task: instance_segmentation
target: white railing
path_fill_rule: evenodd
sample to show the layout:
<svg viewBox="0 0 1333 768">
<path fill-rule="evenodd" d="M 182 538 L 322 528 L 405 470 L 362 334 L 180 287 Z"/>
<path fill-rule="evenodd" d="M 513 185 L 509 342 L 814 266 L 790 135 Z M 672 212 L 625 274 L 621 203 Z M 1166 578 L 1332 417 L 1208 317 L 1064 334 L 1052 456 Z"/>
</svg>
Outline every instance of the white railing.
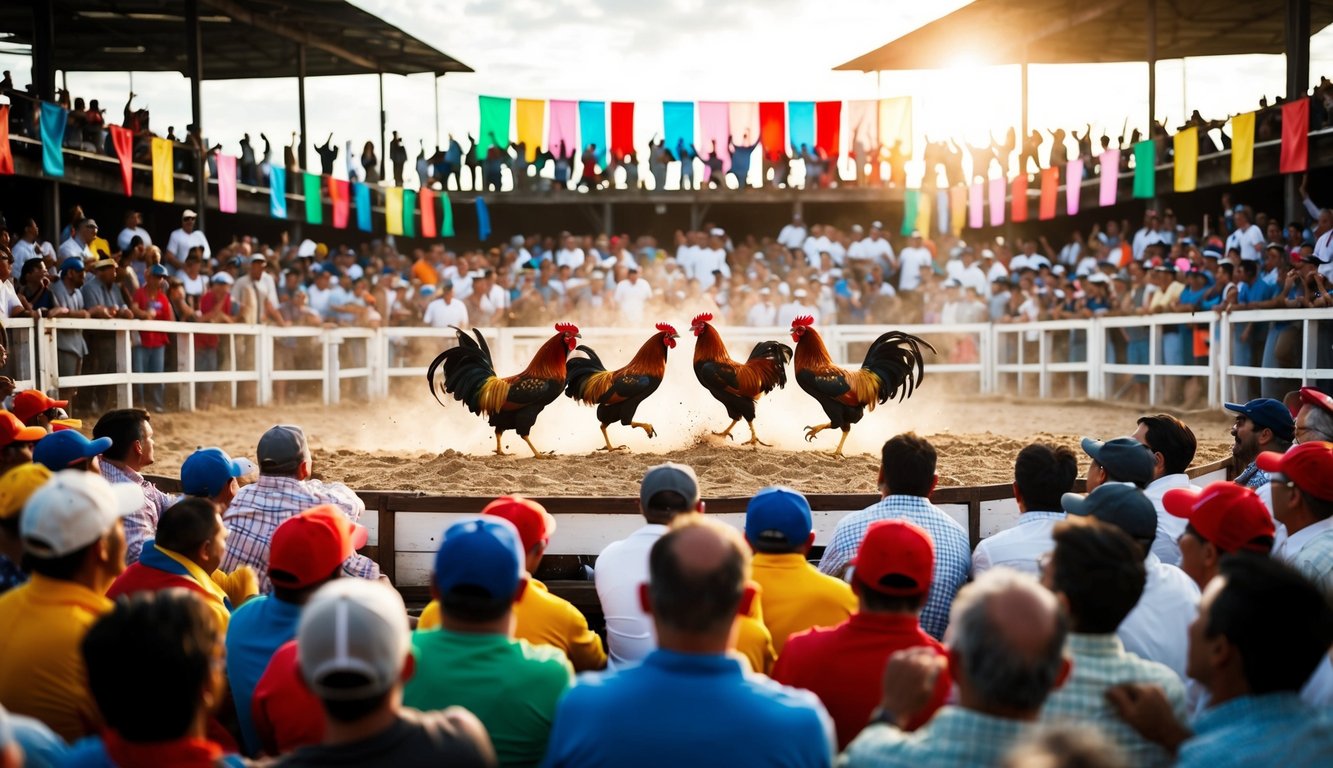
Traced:
<svg viewBox="0 0 1333 768">
<path fill-rule="evenodd" d="M 1116 397 L 1115 382 L 1146 376 L 1149 402 L 1165 405 L 1168 377 L 1193 377 L 1204 383 L 1208 405 L 1241 398 L 1243 380 L 1290 380 L 1283 390 L 1333 378 L 1333 309 L 1237 312 L 1228 315 L 1206 312 L 999 324 L 879 326 L 825 325 L 819 329 L 836 363 L 854 367 L 870 342 L 889 329 L 920 335 L 939 349 L 925 364 L 930 375 L 950 378 L 963 391 L 987 393 L 1010 391 L 1022 396 Z M 337 403 L 345 396 L 365 398 L 386 396 L 395 380 L 423 379 L 431 359 L 454 342 L 453 330 L 437 328 L 283 327 L 261 325 L 58 318 L 54 319 L 10 319 L 5 323 L 17 386 L 54 390 L 84 387 L 114 387 L 118 404 L 133 406 L 135 385 L 178 385 L 171 406 L 189 410 L 200 404 L 202 386 L 211 389 L 213 402 L 268 404 L 289 398 L 292 387 L 316 385 L 325 404 Z M 1232 362 L 1234 333 L 1248 324 L 1299 323 L 1302 342 L 1296 367 L 1262 367 L 1260 344 L 1249 366 Z M 501 376 L 521 369 L 553 332 L 550 327 L 481 329 Z M 133 372 L 131 364 L 135 333 L 154 330 L 171 334 L 176 370 L 157 373 Z M 109 359 L 102 363 L 104 371 L 61 376 L 58 371 L 59 336 L 79 331 Z M 602 352 L 608 365 L 619 365 L 648 337 L 649 329 L 585 328 L 582 341 Z M 1210 355 L 1190 363 L 1167 365 L 1162 340 L 1177 332 L 1192 334 L 1195 328 L 1207 329 Z M 719 327 L 732 356 L 742 360 L 754 343 L 769 338 L 789 342 L 789 328 Z M 1127 362 L 1128 344 L 1117 344 L 1112 334 L 1138 328 L 1147 332 L 1146 361 Z M 218 336 L 219 370 L 200 370 L 194 339 L 203 333 Z M 684 337 L 673 361 L 677 366 L 689 360 L 689 327 L 678 327 Z M 1114 361 L 1108 350 L 1120 350 Z"/>
</svg>

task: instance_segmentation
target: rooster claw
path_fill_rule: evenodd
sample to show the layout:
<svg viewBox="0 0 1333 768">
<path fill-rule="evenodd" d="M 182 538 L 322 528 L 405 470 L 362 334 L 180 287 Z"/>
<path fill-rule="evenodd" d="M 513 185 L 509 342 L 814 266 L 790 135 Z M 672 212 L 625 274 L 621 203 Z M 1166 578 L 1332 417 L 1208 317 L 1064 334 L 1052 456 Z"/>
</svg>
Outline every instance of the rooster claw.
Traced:
<svg viewBox="0 0 1333 768">
<path fill-rule="evenodd" d="M 597 451 L 615 452 L 628 449 L 628 445 L 621 445 L 619 446 L 606 446 L 595 449 Z"/>
<path fill-rule="evenodd" d="M 721 433 L 715 432 L 710 433 L 715 436 L 728 438 L 730 440 L 734 440 L 734 436 L 729 432 L 723 432 Z"/>
</svg>

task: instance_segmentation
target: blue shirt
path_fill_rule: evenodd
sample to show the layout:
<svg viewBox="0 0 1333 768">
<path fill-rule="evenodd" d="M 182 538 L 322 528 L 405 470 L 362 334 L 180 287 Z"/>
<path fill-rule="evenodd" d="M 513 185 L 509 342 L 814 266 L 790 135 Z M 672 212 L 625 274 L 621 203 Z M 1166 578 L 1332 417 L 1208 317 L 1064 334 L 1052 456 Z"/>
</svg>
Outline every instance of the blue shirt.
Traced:
<svg viewBox="0 0 1333 768">
<path fill-rule="evenodd" d="M 1333 721 L 1327 711 L 1317 711 L 1304 704 L 1295 691 L 1271 694 L 1244 696 L 1230 700 L 1206 710 L 1194 723 L 1195 736 L 1183 743 L 1179 751 L 1178 768 L 1225 768 L 1232 766 L 1270 765 L 1297 768 L 1333 765 Z"/>
<path fill-rule="evenodd" d="M 830 766 L 833 758 L 833 723 L 813 693 L 780 685 L 766 677 L 746 674 L 737 659 L 719 655 L 698 655 L 656 649 L 639 665 L 614 672 L 585 674 L 559 704 L 543 766 L 637 766 L 642 768 L 702 765 Z"/>
<path fill-rule="evenodd" d="M 226 672 L 235 703 L 246 752 L 253 755 L 261 745 L 253 722 L 251 708 L 254 690 L 277 649 L 282 645 L 295 638 L 302 606 L 283 601 L 271 596 L 258 596 L 241 605 L 232 615 L 226 635 Z"/>
</svg>

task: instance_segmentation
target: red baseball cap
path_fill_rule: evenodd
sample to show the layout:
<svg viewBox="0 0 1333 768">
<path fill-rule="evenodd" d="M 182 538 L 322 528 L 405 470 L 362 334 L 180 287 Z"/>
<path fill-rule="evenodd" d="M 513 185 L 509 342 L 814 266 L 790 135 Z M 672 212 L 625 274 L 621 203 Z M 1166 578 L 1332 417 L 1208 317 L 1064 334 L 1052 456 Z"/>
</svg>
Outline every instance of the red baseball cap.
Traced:
<svg viewBox="0 0 1333 768">
<path fill-rule="evenodd" d="M 40 390 L 33 389 L 20 392 L 13 396 L 12 412 L 19 420 L 25 423 L 38 414 L 55 407 L 64 408 L 70 404 L 68 400 L 55 400 Z"/>
<path fill-rule="evenodd" d="M 345 560 L 366 544 L 368 533 L 366 528 L 352 521 L 333 505 L 321 505 L 306 510 L 282 523 L 274 532 L 270 546 L 269 578 L 277 586 L 292 589 L 300 589 L 322 582 Z"/>
<path fill-rule="evenodd" d="M 899 596 L 915 596 L 928 594 L 933 579 L 934 553 L 932 538 L 925 530 L 907 521 L 894 519 L 875 522 L 868 529 L 854 561 L 854 577 L 864 587 L 886 595 Z"/>
<path fill-rule="evenodd" d="M 1178 488 L 1167 491 L 1163 498 L 1163 506 L 1169 514 L 1188 520 L 1190 525 L 1206 540 L 1225 553 L 1247 551 L 1268 554 L 1275 531 L 1274 521 L 1257 493 L 1250 488 L 1226 481 L 1217 481 L 1202 489 Z M 1254 540 L 1261 537 L 1269 537 L 1269 546 L 1257 545 Z"/>
<path fill-rule="evenodd" d="M 41 427 L 28 427 L 14 414 L 8 411 L 0 410 L 0 447 L 4 447 L 16 442 L 34 442 L 46 437 L 47 431 Z"/>
<path fill-rule="evenodd" d="M 542 505 L 531 499 L 518 495 L 508 495 L 497 498 L 483 508 L 482 514 L 500 517 L 510 522 L 518 532 L 524 551 L 531 552 L 535 546 L 547 544 L 557 528 L 555 518 L 546 511 Z"/>
<path fill-rule="evenodd" d="M 1303 403 L 1307 403 L 1322 409 L 1333 415 L 1333 398 L 1314 387 L 1302 387 L 1300 390 L 1300 398 Z"/>
<path fill-rule="evenodd" d="M 1258 467 L 1266 472 L 1283 474 L 1303 491 L 1321 500 L 1333 501 L 1333 443 L 1317 441 L 1295 445 L 1285 453 L 1271 452 L 1260 453 L 1256 460 Z"/>
</svg>

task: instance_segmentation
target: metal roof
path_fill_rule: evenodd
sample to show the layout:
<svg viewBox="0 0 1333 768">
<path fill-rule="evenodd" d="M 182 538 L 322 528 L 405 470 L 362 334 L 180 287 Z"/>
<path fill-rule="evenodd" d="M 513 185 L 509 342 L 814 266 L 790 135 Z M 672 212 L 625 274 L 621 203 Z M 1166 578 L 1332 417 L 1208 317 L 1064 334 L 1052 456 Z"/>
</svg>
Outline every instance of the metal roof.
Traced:
<svg viewBox="0 0 1333 768">
<path fill-rule="evenodd" d="M 306 76 L 473 72 L 471 68 L 375 15 L 342 0 L 199 0 L 203 77 L 208 80 L 285 77 L 297 76 L 297 46 L 306 45 Z M 179 0 L 51 0 L 55 27 L 55 67 L 72 71 L 187 71 L 183 3 Z M 8 35 L 6 42 L 32 46 L 34 7 L 26 2 L 0 2 L 0 32 Z"/>
<path fill-rule="evenodd" d="M 866 71 L 931 69 L 949 66 L 961 57 L 981 65 L 1029 63 L 1058 64 L 1147 61 L 1147 10 L 1152 0 L 978 0 L 840 66 L 836 70 Z M 1243 54 L 1284 54 L 1286 0 L 1156 0 L 1157 60 L 1204 56 Z M 1333 0 L 1305 0 L 1310 5 L 1311 31 L 1313 35 L 1333 23 Z"/>
</svg>

